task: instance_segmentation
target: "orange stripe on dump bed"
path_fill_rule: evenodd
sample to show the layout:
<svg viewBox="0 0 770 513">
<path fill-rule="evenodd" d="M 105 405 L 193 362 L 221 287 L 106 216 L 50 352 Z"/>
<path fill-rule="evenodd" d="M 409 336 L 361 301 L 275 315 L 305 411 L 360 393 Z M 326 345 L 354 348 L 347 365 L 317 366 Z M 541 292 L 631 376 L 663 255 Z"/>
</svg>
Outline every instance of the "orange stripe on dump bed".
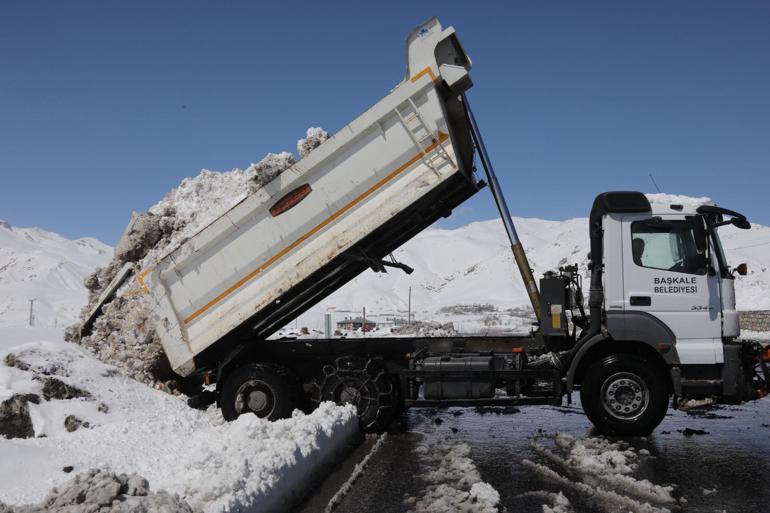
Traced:
<svg viewBox="0 0 770 513">
<path fill-rule="evenodd" d="M 431 80 L 435 82 L 437 78 L 430 67 L 426 67 L 411 78 L 410 81 L 414 83 L 415 82 L 424 75 L 427 74 L 430 76 Z"/>
<path fill-rule="evenodd" d="M 448 134 L 439 131 L 438 139 L 423 151 L 410 158 L 407 162 L 390 173 L 356 198 L 296 240 L 291 244 L 273 256 L 257 268 L 228 288 L 191 315 L 183 320 L 186 324 L 191 322 L 263 271 L 284 256 L 342 215 L 410 167 L 441 144 L 448 139 Z"/>
</svg>

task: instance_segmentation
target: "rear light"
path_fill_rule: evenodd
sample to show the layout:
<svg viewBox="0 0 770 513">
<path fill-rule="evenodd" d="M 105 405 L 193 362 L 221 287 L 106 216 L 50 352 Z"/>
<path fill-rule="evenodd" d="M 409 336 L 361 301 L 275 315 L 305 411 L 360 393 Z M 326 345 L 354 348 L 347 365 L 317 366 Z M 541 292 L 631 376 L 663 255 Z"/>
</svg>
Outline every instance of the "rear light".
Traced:
<svg viewBox="0 0 770 513">
<path fill-rule="evenodd" d="M 763 355 L 763 360 L 766 362 L 770 362 L 770 346 L 769 346 L 765 348 Z"/>
<path fill-rule="evenodd" d="M 280 199 L 270 208 L 270 212 L 273 217 L 275 217 L 287 211 L 295 206 L 307 196 L 313 190 L 309 184 L 305 184 L 296 188 L 285 195 Z"/>
<path fill-rule="evenodd" d="M 215 380 L 215 377 L 213 373 L 208 373 L 203 376 L 203 381 L 204 385 L 210 385 L 214 384 Z"/>
<path fill-rule="evenodd" d="M 513 353 L 522 353 L 524 352 L 524 348 L 522 347 L 513 347 L 512 350 Z"/>
</svg>

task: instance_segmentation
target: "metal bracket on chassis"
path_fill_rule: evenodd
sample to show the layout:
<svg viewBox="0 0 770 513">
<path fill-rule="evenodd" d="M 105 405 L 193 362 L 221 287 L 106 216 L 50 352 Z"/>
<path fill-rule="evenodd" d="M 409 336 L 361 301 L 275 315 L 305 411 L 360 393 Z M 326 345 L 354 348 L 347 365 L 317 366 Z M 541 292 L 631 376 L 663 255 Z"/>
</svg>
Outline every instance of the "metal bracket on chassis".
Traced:
<svg viewBox="0 0 770 513">
<path fill-rule="evenodd" d="M 348 252 L 344 254 L 345 258 L 366 263 L 373 271 L 387 273 L 386 267 L 399 268 L 407 274 L 411 274 L 415 270 L 407 265 L 400 262 L 396 261 L 392 254 L 390 254 L 390 260 L 379 259 L 368 256 L 363 250 L 358 250 L 358 253 Z"/>
</svg>

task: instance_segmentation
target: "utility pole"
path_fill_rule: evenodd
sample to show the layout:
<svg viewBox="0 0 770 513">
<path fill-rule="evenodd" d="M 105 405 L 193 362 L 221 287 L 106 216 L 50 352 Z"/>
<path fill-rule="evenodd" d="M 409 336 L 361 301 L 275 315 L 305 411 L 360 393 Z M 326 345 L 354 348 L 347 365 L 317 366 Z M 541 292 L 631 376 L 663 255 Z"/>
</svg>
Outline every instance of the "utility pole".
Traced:
<svg viewBox="0 0 770 513">
<path fill-rule="evenodd" d="M 33 305 L 35 300 L 34 298 L 29 300 L 30 305 L 29 316 L 29 325 L 30 327 L 34 326 L 34 318 Z"/>
<path fill-rule="evenodd" d="M 409 286 L 408 291 L 408 321 L 407 325 L 410 326 L 411 324 L 411 286 Z"/>
<path fill-rule="evenodd" d="M 365 307 L 366 306 L 362 307 L 362 320 L 363 318 L 362 327 L 362 334 L 365 339 L 366 327 L 366 312 Z"/>
</svg>

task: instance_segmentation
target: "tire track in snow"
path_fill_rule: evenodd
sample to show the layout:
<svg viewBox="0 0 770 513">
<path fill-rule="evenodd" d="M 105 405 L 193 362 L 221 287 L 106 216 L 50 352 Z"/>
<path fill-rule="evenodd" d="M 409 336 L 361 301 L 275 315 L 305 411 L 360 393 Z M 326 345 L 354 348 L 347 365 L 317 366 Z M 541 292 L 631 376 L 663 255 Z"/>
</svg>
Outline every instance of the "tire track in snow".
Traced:
<svg viewBox="0 0 770 513">
<path fill-rule="evenodd" d="M 678 506 L 679 502 L 673 495 L 674 487 L 657 485 L 647 480 L 636 479 L 632 474 L 638 468 L 640 455 L 624 442 L 612 442 L 600 437 L 579 439 L 569 435 L 560 434 L 550 438 L 553 442 L 553 448 L 549 448 L 535 440 L 531 444 L 533 450 L 545 463 L 540 463 L 525 459 L 522 464 L 551 484 L 573 492 L 592 505 L 607 512 L 626 511 L 637 513 L 671 513 L 669 507 Z M 553 500 L 554 508 L 561 506 L 557 500 Z M 543 505 L 544 511 L 550 507 Z"/>
<path fill-rule="evenodd" d="M 363 473 L 367 467 L 373 455 L 377 453 L 385 442 L 389 434 L 385 433 L 380 435 L 375 443 L 366 455 L 360 462 L 356 464 L 350 476 L 340 487 L 328 503 L 324 510 L 324 513 L 331 513 L 343 500 L 350 491 L 355 483 Z"/>
</svg>

